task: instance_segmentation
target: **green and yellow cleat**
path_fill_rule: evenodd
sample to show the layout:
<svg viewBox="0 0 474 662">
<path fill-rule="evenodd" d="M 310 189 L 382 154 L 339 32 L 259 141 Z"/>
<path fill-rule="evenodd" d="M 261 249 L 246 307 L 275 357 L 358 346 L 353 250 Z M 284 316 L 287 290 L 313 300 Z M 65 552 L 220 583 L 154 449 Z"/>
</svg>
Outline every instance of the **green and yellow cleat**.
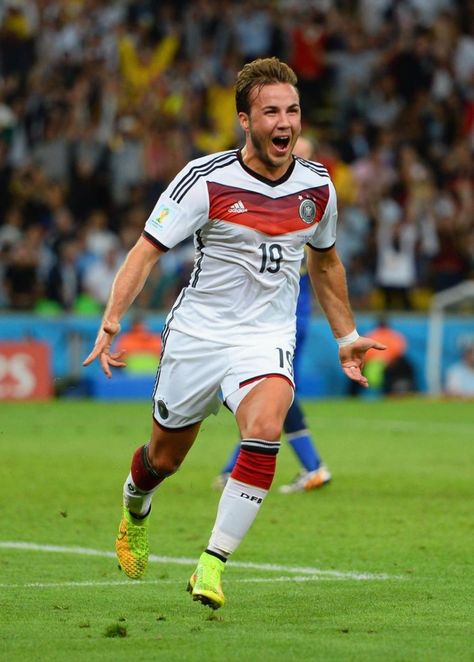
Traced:
<svg viewBox="0 0 474 662">
<path fill-rule="evenodd" d="M 118 534 L 116 540 L 116 552 L 120 566 L 127 575 L 133 579 L 140 579 L 143 575 L 147 567 L 149 552 L 148 531 L 149 515 L 141 519 L 135 519 L 124 505 L 123 510 L 123 516 L 120 523 Z"/>
<path fill-rule="evenodd" d="M 215 610 L 223 606 L 225 600 L 221 584 L 221 575 L 225 568 L 225 563 L 219 559 L 203 551 L 200 557 L 196 569 L 188 582 L 187 591 L 191 594 L 194 601 L 198 601 L 205 605 L 210 607 Z"/>
</svg>

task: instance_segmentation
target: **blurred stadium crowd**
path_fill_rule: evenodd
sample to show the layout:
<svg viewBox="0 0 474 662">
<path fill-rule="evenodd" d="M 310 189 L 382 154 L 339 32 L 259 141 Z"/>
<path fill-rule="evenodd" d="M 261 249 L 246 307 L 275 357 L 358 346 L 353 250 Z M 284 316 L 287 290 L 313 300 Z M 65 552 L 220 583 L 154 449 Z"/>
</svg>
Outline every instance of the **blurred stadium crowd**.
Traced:
<svg viewBox="0 0 474 662">
<path fill-rule="evenodd" d="M 6 310 L 97 311 L 104 305 L 116 267 L 137 238 L 159 193 L 191 157 L 239 146 L 243 140 L 236 121 L 232 85 L 241 64 L 259 56 L 275 55 L 290 63 L 299 77 L 305 132 L 314 141 L 316 159 L 331 171 L 339 196 L 338 248 L 347 270 L 354 308 L 424 309 L 432 294 L 474 275 L 473 157 L 474 141 L 474 9 L 472 3 L 455 0 L 175 0 L 167 2 L 143 0 L 0 0 L 0 308 Z M 166 308 L 188 277 L 192 246 L 188 243 L 166 255 L 138 301 L 143 308 Z"/>
</svg>

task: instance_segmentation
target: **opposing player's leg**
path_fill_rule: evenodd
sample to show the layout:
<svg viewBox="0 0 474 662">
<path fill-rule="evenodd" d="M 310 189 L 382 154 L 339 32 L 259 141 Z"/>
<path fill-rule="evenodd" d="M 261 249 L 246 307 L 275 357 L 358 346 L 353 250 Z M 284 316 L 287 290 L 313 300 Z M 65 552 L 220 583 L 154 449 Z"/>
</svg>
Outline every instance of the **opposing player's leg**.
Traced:
<svg viewBox="0 0 474 662">
<path fill-rule="evenodd" d="M 318 469 L 321 463 L 321 459 L 315 445 L 312 441 L 310 433 L 307 426 L 303 411 L 296 396 L 285 418 L 284 426 L 284 430 L 286 437 L 303 468 L 308 472 Z"/>
<path fill-rule="evenodd" d="M 214 526 L 207 548 L 201 557 L 189 583 L 193 598 L 216 609 L 223 605 L 224 599 L 221 584 L 221 577 L 227 558 L 239 545 L 254 521 L 271 485 L 274 476 L 281 432 L 285 416 L 293 397 L 293 386 L 285 377 L 273 376 L 264 379 L 251 389 L 241 401 L 234 400 L 234 410 L 241 434 L 240 451 L 235 465 L 222 493 Z"/>
<path fill-rule="evenodd" d="M 302 466 L 302 470 L 298 474 L 294 481 L 287 485 L 280 486 L 278 491 L 285 494 L 302 491 L 309 491 L 323 486 L 329 483 L 331 479 L 331 475 L 326 467 L 322 462 L 320 455 L 307 426 L 303 411 L 296 397 L 289 410 L 284 423 L 284 430 L 288 441 Z"/>
<path fill-rule="evenodd" d="M 199 431 L 200 423 L 179 429 L 165 429 L 154 420 L 151 437 L 149 443 L 137 449 L 133 455 L 130 472 L 124 485 L 123 496 L 123 513 L 116 541 L 116 551 L 120 566 L 130 578 L 137 579 L 142 578 L 147 566 L 149 553 L 148 530 L 152 497 L 161 482 L 178 469 L 192 445 Z"/>
</svg>

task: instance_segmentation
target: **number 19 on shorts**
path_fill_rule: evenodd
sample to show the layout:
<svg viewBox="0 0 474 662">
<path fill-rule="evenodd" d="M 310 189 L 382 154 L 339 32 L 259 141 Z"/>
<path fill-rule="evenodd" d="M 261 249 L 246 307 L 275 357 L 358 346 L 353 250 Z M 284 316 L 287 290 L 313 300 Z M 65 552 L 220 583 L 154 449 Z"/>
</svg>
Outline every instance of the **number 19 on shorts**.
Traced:
<svg viewBox="0 0 474 662">
<path fill-rule="evenodd" d="M 279 360 L 279 364 L 280 368 L 285 368 L 285 362 L 286 360 L 286 365 L 292 377 L 293 375 L 293 356 L 292 352 L 288 350 L 286 351 L 279 347 L 276 348 L 278 354 Z"/>
</svg>

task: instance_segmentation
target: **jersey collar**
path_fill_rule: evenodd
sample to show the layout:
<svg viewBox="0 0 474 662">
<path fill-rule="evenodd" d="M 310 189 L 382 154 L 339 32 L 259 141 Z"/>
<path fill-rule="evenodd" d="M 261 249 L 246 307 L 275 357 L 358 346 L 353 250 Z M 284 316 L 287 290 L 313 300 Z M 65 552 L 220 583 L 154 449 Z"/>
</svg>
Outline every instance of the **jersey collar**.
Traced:
<svg viewBox="0 0 474 662">
<path fill-rule="evenodd" d="M 272 187 L 275 187 L 287 181 L 291 175 L 294 169 L 295 165 L 295 158 L 292 162 L 285 173 L 279 179 L 275 180 L 270 179 L 256 172 L 247 166 L 243 161 L 241 153 L 241 148 L 237 152 L 238 160 L 242 168 L 249 174 L 253 177 L 266 184 Z"/>
</svg>

